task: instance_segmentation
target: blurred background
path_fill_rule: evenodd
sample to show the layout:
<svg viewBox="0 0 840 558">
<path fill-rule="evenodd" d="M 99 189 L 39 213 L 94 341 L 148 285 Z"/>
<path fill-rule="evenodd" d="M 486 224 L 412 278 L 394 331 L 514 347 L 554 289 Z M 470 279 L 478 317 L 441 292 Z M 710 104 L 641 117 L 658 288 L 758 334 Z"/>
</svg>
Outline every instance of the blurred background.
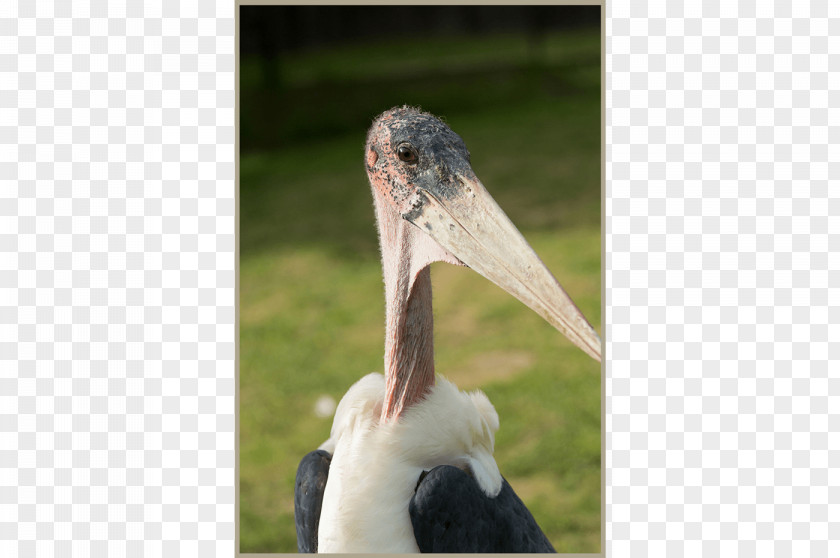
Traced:
<svg viewBox="0 0 840 558">
<path fill-rule="evenodd" d="M 241 552 L 296 552 L 293 501 L 295 472 L 300 459 L 328 438 L 334 406 L 354 381 L 383 367 L 384 294 L 371 194 L 362 163 L 366 129 L 378 114 L 396 105 L 412 104 L 443 118 L 466 142 L 475 172 L 593 324 L 601 333 L 601 50 L 599 6 L 239 6 L 240 255 L 239 483 Z M 501 471 L 532 512 L 559 552 L 594 553 L 601 551 L 601 367 L 518 301 L 473 271 L 439 263 L 433 265 L 436 370 L 464 389 L 483 389 L 498 410 L 501 423 L 496 442 L 496 457 Z"/>
</svg>

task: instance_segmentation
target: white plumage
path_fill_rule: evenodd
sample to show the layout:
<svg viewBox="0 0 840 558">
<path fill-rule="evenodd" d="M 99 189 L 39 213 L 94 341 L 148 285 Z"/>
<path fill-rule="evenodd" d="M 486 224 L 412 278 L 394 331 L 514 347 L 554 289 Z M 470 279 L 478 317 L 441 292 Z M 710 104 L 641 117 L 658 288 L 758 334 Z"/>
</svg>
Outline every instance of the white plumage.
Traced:
<svg viewBox="0 0 840 558">
<path fill-rule="evenodd" d="M 493 456 L 494 436 L 499 426 L 498 415 L 485 394 L 479 391 L 464 393 L 440 376 L 425 398 L 409 408 L 395 421 L 379 422 L 385 391 L 384 376 L 374 373 L 364 377 L 351 387 L 339 403 L 329 439 L 320 447 L 333 455 L 324 497 L 318 542 L 319 552 L 419 552 L 408 512 L 409 502 L 422 472 L 439 465 L 453 465 L 472 472 L 482 490 L 489 496 L 497 496 L 502 486 L 502 478 Z"/>
</svg>

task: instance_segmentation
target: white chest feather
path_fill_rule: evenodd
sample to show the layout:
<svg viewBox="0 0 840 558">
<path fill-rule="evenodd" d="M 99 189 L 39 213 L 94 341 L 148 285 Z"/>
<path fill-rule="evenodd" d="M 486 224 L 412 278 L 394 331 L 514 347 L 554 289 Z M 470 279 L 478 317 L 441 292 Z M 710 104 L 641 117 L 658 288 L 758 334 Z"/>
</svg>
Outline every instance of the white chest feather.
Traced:
<svg viewBox="0 0 840 558">
<path fill-rule="evenodd" d="M 418 552 L 408 511 L 409 503 L 421 473 L 439 465 L 452 465 L 471 470 L 481 488 L 491 497 L 501 490 L 502 479 L 493 457 L 494 434 L 499 425 L 497 413 L 482 392 L 464 393 L 441 377 L 425 399 L 405 411 L 398 421 L 379 423 L 379 416 L 384 396 L 384 377 L 379 374 L 369 374 L 352 386 L 338 406 L 330 437 L 321 447 L 333 454 L 322 507 L 318 546 L 319 552 L 376 552 L 399 553 Z"/>
</svg>

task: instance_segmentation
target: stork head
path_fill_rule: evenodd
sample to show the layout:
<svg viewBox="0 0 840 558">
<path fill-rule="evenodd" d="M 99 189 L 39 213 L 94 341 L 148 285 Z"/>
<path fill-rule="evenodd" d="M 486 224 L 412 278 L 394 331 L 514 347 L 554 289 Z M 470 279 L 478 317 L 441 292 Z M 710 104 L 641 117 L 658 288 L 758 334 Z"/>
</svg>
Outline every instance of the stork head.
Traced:
<svg viewBox="0 0 840 558">
<path fill-rule="evenodd" d="M 601 342 L 596 332 L 517 229 L 489 194 L 472 170 L 469 153 L 462 139 L 443 122 L 432 115 L 410 107 L 396 107 L 380 115 L 374 122 L 367 136 L 365 163 L 380 219 L 406 220 L 427 236 L 436 249 L 431 251 L 435 256 L 427 259 L 463 263 L 498 285 L 535 311 L 588 354 L 600 362 Z"/>
</svg>

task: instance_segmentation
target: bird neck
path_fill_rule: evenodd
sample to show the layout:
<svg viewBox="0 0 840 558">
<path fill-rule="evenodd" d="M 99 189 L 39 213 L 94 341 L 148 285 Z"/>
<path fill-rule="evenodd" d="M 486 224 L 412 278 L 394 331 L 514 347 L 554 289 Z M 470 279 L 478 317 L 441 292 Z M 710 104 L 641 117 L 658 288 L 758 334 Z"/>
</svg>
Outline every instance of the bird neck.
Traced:
<svg viewBox="0 0 840 558">
<path fill-rule="evenodd" d="M 414 226 L 398 217 L 393 217 L 380 212 L 378 221 L 382 253 L 386 300 L 386 327 L 384 360 L 386 384 L 385 397 L 380 419 L 384 421 L 397 418 L 407 408 L 424 397 L 427 391 L 435 382 L 433 332 L 432 289 L 429 264 L 440 257 L 430 248 Z"/>
<path fill-rule="evenodd" d="M 417 275 L 403 308 L 390 306 L 386 312 L 385 372 L 386 380 L 386 393 L 381 418 L 384 420 L 397 417 L 407 408 L 422 399 L 435 382 L 433 332 L 432 290 L 431 285 L 430 269 L 427 265 Z"/>
</svg>

